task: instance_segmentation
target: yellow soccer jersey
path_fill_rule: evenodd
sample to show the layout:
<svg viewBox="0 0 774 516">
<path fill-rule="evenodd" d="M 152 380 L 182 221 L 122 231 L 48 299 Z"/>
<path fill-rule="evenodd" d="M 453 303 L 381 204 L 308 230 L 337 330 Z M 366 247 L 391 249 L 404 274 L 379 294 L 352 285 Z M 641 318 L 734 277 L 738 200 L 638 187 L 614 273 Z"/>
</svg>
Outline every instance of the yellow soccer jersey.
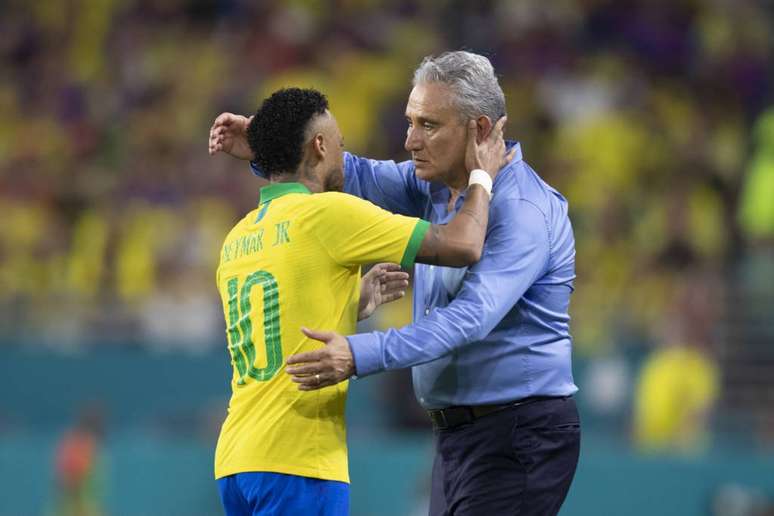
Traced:
<svg viewBox="0 0 774 516">
<path fill-rule="evenodd" d="M 405 267 L 411 266 L 429 224 L 419 219 L 392 214 L 356 197 L 336 192 L 312 194 L 300 183 L 279 183 L 261 188 L 259 206 L 236 225 L 225 240 L 217 273 L 217 283 L 224 307 L 229 351 L 233 368 L 232 391 L 227 416 L 220 433 L 215 456 L 215 478 L 242 472 L 266 471 L 349 482 L 344 413 L 348 382 L 315 391 L 301 392 L 284 371 L 284 362 L 288 356 L 319 348 L 323 344 L 306 338 L 301 332 L 301 326 L 317 329 L 334 330 L 345 335 L 355 331 L 360 290 L 360 265 L 382 261 L 399 262 Z"/>
</svg>

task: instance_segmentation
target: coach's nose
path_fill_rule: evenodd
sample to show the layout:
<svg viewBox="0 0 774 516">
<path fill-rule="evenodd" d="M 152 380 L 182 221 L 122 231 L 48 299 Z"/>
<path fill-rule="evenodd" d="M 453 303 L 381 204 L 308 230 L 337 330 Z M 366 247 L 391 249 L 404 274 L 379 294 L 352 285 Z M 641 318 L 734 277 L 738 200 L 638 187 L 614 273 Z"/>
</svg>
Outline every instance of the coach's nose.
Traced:
<svg viewBox="0 0 774 516">
<path fill-rule="evenodd" d="M 407 130 L 406 141 L 405 139 L 404 147 L 407 151 L 412 152 L 416 151 L 421 150 L 422 146 L 421 138 L 418 133 L 417 129 L 413 126 L 409 126 Z"/>
</svg>

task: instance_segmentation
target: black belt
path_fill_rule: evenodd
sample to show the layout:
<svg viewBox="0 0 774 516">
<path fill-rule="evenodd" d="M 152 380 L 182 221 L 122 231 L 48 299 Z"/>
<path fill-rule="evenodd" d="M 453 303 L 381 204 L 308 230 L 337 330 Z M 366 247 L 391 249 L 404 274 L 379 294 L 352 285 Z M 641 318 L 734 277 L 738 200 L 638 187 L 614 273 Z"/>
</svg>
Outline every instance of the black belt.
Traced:
<svg viewBox="0 0 774 516">
<path fill-rule="evenodd" d="M 539 401 L 555 399 L 562 399 L 567 396 L 552 397 L 544 396 L 534 396 L 515 401 L 502 404 L 465 406 L 454 406 L 441 409 L 427 410 L 428 414 L 433 424 L 434 429 L 439 430 L 444 430 L 456 427 L 465 424 L 471 423 L 477 419 L 496 412 L 506 409 Z"/>
</svg>

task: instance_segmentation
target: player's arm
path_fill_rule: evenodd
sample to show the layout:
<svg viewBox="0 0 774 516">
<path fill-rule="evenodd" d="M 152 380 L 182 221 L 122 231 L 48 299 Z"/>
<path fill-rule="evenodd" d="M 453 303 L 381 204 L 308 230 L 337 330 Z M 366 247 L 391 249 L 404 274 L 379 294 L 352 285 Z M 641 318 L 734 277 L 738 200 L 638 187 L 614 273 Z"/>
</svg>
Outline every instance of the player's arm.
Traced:
<svg viewBox="0 0 774 516">
<path fill-rule="evenodd" d="M 416 256 L 415 261 L 421 263 L 457 267 L 469 266 L 479 261 L 482 252 L 488 220 L 489 195 L 481 185 L 476 184 L 469 187 L 463 206 L 451 222 L 445 225 L 432 224 L 426 232 Z"/>
<path fill-rule="evenodd" d="M 425 204 L 429 184 L 415 177 L 413 162 L 409 161 L 398 163 L 390 160 L 382 161 L 355 156 L 345 151 L 344 168 L 345 181 L 344 188 L 345 192 L 369 201 L 378 206 L 391 212 L 414 217 L 421 217 Z M 209 131 L 208 151 L 211 156 L 222 152 L 238 159 L 250 161 L 251 170 L 261 180 L 265 180 L 263 173 L 253 161 L 254 157 L 247 143 L 246 130 L 251 118 L 241 115 L 224 112 L 215 119 Z"/>
<path fill-rule="evenodd" d="M 433 224 L 425 234 L 415 260 L 421 263 L 449 266 L 469 266 L 479 261 L 483 248 L 488 221 L 490 194 L 480 183 L 471 183 L 468 187 L 462 207 L 448 224 L 443 225 Z M 506 156 L 502 130 L 507 117 L 502 117 L 482 140 L 478 143 L 478 129 L 475 120 L 470 121 L 467 128 L 468 134 L 465 160 L 468 171 L 483 170 L 488 174 L 493 182 L 499 170 L 513 158 L 514 149 Z"/>
<path fill-rule="evenodd" d="M 425 234 L 416 256 L 417 262 L 448 266 L 468 266 L 480 260 L 488 219 L 489 194 L 479 185 L 470 185 L 463 205 L 452 221 L 445 225 L 432 225 Z M 417 209 L 416 195 L 408 195 L 417 190 L 416 185 L 404 184 L 409 178 L 405 170 L 397 170 L 390 174 L 383 174 L 384 181 L 347 182 L 347 190 L 393 212 L 411 214 Z M 500 168 L 513 158 L 513 153 L 505 157 L 505 146 L 501 131 L 507 118 L 503 117 L 494 126 L 478 143 L 478 127 L 473 120 L 468 125 L 468 136 L 465 162 L 468 170 L 480 169 L 486 171 L 493 180 Z M 251 160 L 253 156 L 246 141 L 246 130 L 250 118 L 230 113 L 222 113 L 215 120 L 210 130 L 209 153 L 224 152 L 240 159 Z M 365 173 L 347 174 L 348 178 L 355 177 L 375 178 L 373 163 L 368 160 L 347 159 L 345 163 L 350 169 L 367 168 Z"/>
</svg>

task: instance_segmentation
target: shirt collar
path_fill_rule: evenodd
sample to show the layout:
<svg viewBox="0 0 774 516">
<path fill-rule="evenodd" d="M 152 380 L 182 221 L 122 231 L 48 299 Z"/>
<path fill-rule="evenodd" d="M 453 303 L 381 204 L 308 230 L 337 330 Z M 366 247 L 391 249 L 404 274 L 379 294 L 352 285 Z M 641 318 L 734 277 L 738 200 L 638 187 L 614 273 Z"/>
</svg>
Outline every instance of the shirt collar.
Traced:
<svg viewBox="0 0 774 516">
<path fill-rule="evenodd" d="M 274 183 L 266 186 L 260 189 L 259 205 L 276 198 L 292 193 L 311 194 L 310 190 L 303 184 L 295 182 L 288 182 L 286 183 Z"/>
<path fill-rule="evenodd" d="M 515 147 L 516 151 L 513 159 L 510 163 L 515 163 L 521 161 L 523 158 L 520 143 L 516 141 L 512 140 L 505 140 L 506 150 L 509 151 Z"/>
</svg>

